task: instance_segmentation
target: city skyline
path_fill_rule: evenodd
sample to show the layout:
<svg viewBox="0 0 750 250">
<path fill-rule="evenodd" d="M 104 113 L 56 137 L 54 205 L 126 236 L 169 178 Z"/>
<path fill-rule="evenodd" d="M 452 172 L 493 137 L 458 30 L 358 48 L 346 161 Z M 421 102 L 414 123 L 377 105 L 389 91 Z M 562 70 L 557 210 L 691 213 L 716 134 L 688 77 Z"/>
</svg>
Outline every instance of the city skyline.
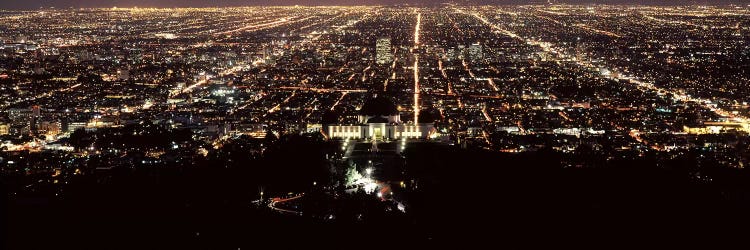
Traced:
<svg viewBox="0 0 750 250">
<path fill-rule="evenodd" d="M 196 249 L 317 248 L 441 249 L 454 241 L 468 249 L 492 247 L 514 249 L 549 242 L 563 248 L 553 237 L 562 237 L 577 243 L 623 235 L 633 242 L 632 232 L 657 235 L 694 233 L 739 232 L 750 222 L 750 94 L 750 6 L 686 6 L 541 4 L 535 5 L 417 4 L 374 6 L 252 6 L 217 8 L 70 8 L 0 11 L 0 249 Z"/>
<path fill-rule="evenodd" d="M 230 7 L 253 6 L 273 6 L 294 5 L 317 6 L 342 5 L 344 6 L 371 5 L 417 4 L 424 5 L 435 5 L 445 3 L 472 4 L 504 4 L 545 4 L 549 3 L 570 4 L 614 4 L 637 5 L 725 5 L 729 4 L 742 5 L 750 4 L 748 0 L 696 0 L 682 1 L 660 0 L 556 0 L 552 1 L 546 0 L 470 0 L 448 1 L 418 0 L 328 0 L 321 1 L 303 0 L 283 0 L 271 2 L 258 0 L 222 0 L 216 1 L 194 0 L 36 0 L 22 1 L 13 0 L 0 2 L 0 9 L 17 10 L 28 10 L 40 8 L 76 8 L 145 7 L 167 8 L 182 7 Z"/>
</svg>

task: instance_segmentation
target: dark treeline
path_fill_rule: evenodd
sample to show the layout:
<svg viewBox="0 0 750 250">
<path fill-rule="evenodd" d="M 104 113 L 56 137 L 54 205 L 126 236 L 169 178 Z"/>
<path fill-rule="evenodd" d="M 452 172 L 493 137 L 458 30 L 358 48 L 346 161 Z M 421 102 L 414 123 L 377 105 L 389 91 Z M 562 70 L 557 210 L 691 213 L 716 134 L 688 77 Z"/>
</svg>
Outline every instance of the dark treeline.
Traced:
<svg viewBox="0 0 750 250">
<path fill-rule="evenodd" d="M 598 167 L 562 168 L 563 155 L 552 151 L 543 151 L 515 154 L 494 153 L 481 150 L 458 150 L 452 147 L 433 144 L 424 144 L 406 153 L 408 168 L 412 177 L 419 180 L 419 189 L 409 194 L 411 212 L 418 219 L 420 228 L 433 234 L 435 238 L 449 241 L 474 242 L 497 241 L 500 246 L 531 246 L 577 242 L 607 242 L 603 246 L 620 246 L 621 241 L 646 243 L 652 240 L 671 241 L 669 236 L 679 239 L 693 238 L 696 242 L 717 237 L 737 237 L 747 231 L 747 212 L 750 207 L 750 172 L 746 169 L 734 169 L 699 162 L 700 152 L 690 152 L 671 160 L 654 153 L 639 157 L 624 159 L 602 160 L 592 153 L 581 157 L 590 162 L 597 162 Z M 686 244 L 682 241 L 672 244 Z"/>
<path fill-rule="evenodd" d="M 335 182 L 330 171 L 345 167 L 325 159 L 336 152 L 337 146 L 317 136 L 284 136 L 277 138 L 269 133 L 266 139 L 242 138 L 232 141 L 189 166 L 119 167 L 78 177 L 68 185 L 63 198 L 33 196 L 5 199 L 4 226 L 8 249 L 205 249 L 247 249 L 271 245 L 283 249 L 298 245 L 309 247 L 325 246 L 340 250 L 357 243 L 372 247 L 402 248 L 410 245 L 423 247 L 440 246 L 445 243 L 488 244 L 495 246 L 528 246 L 557 243 L 564 239 L 571 242 L 628 238 L 632 241 L 642 240 L 642 236 L 662 237 L 666 235 L 706 237 L 707 233 L 725 232 L 742 233 L 746 220 L 750 175 L 747 170 L 698 165 L 694 155 L 688 154 L 676 159 L 662 159 L 656 154 L 646 155 L 635 160 L 600 160 L 597 168 L 561 168 L 562 155 L 552 151 L 508 154 L 458 148 L 451 146 L 419 142 L 405 152 L 405 179 L 409 188 L 401 191 L 400 197 L 408 207 L 403 216 L 385 217 L 375 214 L 367 220 L 325 220 L 308 216 L 299 217 L 278 214 L 252 204 L 262 190 L 270 197 L 283 195 L 287 191 L 309 192 L 308 202 L 329 202 L 352 211 L 387 206 L 357 195 L 349 202 L 323 196 L 319 186 Z"/>
<path fill-rule="evenodd" d="M 298 218 L 280 215 L 255 206 L 250 202 L 259 198 L 259 193 L 262 189 L 267 197 L 282 196 L 290 191 L 298 192 L 307 191 L 315 181 L 324 186 L 329 180 L 332 165 L 325 159 L 333 150 L 332 144 L 319 137 L 294 135 L 277 138 L 270 133 L 266 139 L 243 137 L 229 142 L 219 149 L 210 151 L 207 157 L 191 162 L 166 161 L 156 165 L 118 164 L 110 169 L 97 171 L 96 167 L 111 167 L 106 160 L 114 157 L 88 156 L 86 174 L 74 178 L 59 198 L 54 194 L 54 190 L 44 193 L 17 195 L 5 201 L 3 211 L 8 249 L 44 249 L 52 247 L 91 249 L 234 249 L 277 241 L 282 242 L 290 237 L 302 236 L 304 226 L 316 225 L 308 218 Z M 190 138 L 189 132 L 164 130 L 148 124 L 96 132 L 78 131 L 71 136 L 71 144 L 86 147 L 93 144 L 97 149 L 122 148 L 116 145 L 125 142 L 127 153 L 116 158 L 128 158 L 142 150 L 170 148 L 172 141 L 180 142 Z M 18 188 L 7 186 L 16 183 L 14 176 L 7 175 L 2 177 L 4 192 Z M 149 126 L 150 134 L 138 134 Z M 341 227 L 328 226 L 331 233 Z M 131 161 L 138 163 L 142 158 L 138 157 Z"/>
</svg>

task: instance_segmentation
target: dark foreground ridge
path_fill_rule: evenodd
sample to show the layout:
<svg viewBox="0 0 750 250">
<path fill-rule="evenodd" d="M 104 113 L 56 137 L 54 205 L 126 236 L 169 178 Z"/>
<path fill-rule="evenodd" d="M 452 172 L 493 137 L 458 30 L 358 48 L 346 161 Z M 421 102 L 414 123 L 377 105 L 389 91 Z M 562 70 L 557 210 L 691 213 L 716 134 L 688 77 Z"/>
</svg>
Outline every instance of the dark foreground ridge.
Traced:
<svg viewBox="0 0 750 250">
<path fill-rule="evenodd" d="M 630 235 L 640 235 L 632 240 L 644 240 L 650 236 L 704 237 L 719 232 L 729 232 L 746 221 L 749 176 L 746 170 L 703 167 L 700 175 L 712 181 L 701 180 L 692 172 L 696 167 L 690 156 L 664 162 L 655 156 L 640 160 L 612 161 L 597 169 L 560 167 L 561 157 L 553 152 L 534 152 L 515 155 L 463 149 L 431 143 L 418 144 L 405 152 L 404 169 L 408 178 L 418 182 L 419 188 L 404 193 L 408 206 L 406 213 L 396 215 L 373 212 L 379 203 L 364 196 L 335 204 L 350 214 L 339 213 L 336 221 L 316 217 L 311 204 L 310 215 L 294 216 L 275 212 L 251 203 L 257 196 L 257 187 L 262 181 L 270 189 L 296 188 L 314 199 L 321 190 L 309 186 L 304 190 L 292 184 L 307 178 L 314 179 L 314 169 L 323 165 L 310 162 L 323 147 L 316 142 L 298 138 L 284 138 L 277 151 L 259 159 L 244 159 L 238 155 L 243 149 L 227 153 L 228 157 L 200 162 L 189 168 L 166 167 L 133 169 L 116 169 L 75 180 L 64 199 L 42 195 L 13 197 L 3 227 L 7 229 L 7 249 L 252 249 L 258 246 L 273 246 L 283 249 L 297 246 L 347 249 L 349 244 L 395 248 L 439 246 L 444 243 L 491 244 L 498 246 L 531 246 L 550 243 L 537 240 L 542 238 L 574 242 L 621 238 Z M 263 181 L 258 177 L 311 170 L 300 177 L 292 174 L 277 181 Z M 312 153 L 288 158 L 283 154 L 299 150 Z M 238 164 L 225 167 L 216 167 L 234 159 Z M 357 213 L 365 214 L 365 219 L 355 219 Z M 6 178 L 4 188 L 14 179 Z"/>
</svg>

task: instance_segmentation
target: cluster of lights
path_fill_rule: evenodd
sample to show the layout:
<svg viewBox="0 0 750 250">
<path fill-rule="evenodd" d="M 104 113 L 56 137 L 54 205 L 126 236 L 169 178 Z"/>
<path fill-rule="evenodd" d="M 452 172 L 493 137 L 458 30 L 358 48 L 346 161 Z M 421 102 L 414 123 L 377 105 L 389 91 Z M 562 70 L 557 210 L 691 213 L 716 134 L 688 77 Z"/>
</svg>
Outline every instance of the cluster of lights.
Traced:
<svg viewBox="0 0 750 250">
<path fill-rule="evenodd" d="M 341 150 L 344 151 L 345 151 L 349 143 L 349 140 L 351 139 L 347 138 L 346 138 L 343 143 Z"/>
<path fill-rule="evenodd" d="M 361 178 L 354 181 L 355 184 L 363 186 L 364 190 L 367 194 L 371 194 L 376 191 L 379 187 L 379 186 L 371 177 L 373 170 L 372 168 L 369 168 L 365 169 L 365 176 Z M 372 163 L 371 160 L 370 163 Z"/>
<path fill-rule="evenodd" d="M 370 181 L 372 182 L 367 183 L 364 185 L 364 189 L 367 194 L 371 194 L 376 191 L 377 187 L 378 189 L 378 184 L 371 180 Z"/>
</svg>

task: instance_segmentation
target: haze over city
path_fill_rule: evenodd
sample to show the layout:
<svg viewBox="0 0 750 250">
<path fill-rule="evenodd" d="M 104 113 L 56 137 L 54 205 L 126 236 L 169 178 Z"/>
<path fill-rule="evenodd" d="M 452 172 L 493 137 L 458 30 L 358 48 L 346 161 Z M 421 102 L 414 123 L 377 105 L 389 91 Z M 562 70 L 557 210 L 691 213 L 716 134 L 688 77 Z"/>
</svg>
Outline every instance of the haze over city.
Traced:
<svg viewBox="0 0 750 250">
<path fill-rule="evenodd" d="M 606 249 L 628 242 L 650 246 L 648 235 L 673 244 L 710 240 L 712 250 L 729 238 L 744 240 L 750 218 L 750 56 L 750 6 L 740 2 L 609 1 L 468 1 L 447 3 L 424 1 L 281 1 L 270 7 L 263 1 L 28 1 L 0 2 L 0 249 L 442 249 L 457 243 L 460 249 L 526 249 L 551 244 L 555 249 L 590 244 Z M 711 234 L 726 236 L 720 241 L 712 241 Z"/>
<path fill-rule="evenodd" d="M 750 4 L 748 0 L 688 0 L 684 1 L 662 0 L 557 0 L 553 1 L 543 0 L 478 0 L 446 1 L 420 0 L 276 0 L 272 1 L 262 0 L 29 0 L 25 1 L 19 0 L 9 0 L 0 2 L 0 9 L 29 9 L 54 7 L 59 8 L 104 8 L 117 6 L 122 7 L 226 7 L 269 5 L 311 5 L 315 6 L 338 5 L 381 5 L 410 4 L 433 5 L 445 3 L 480 4 L 539 4 L 556 3 L 579 4 L 615 4 L 638 5 L 705 5 Z"/>
</svg>

